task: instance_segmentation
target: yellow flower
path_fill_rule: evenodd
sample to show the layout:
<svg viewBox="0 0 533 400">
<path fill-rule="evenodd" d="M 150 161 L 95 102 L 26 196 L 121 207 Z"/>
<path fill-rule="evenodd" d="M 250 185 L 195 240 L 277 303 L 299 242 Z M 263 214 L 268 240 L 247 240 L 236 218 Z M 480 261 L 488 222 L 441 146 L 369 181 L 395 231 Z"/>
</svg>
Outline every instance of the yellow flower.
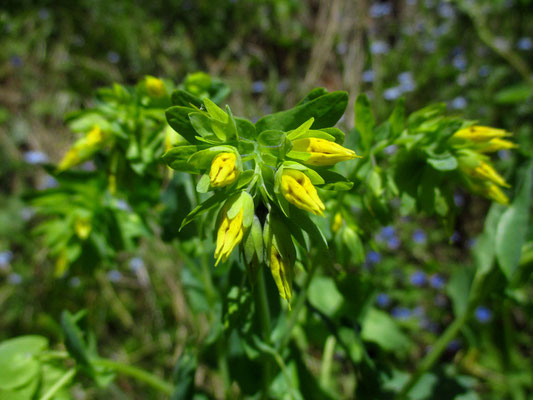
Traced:
<svg viewBox="0 0 533 400">
<path fill-rule="evenodd" d="M 270 267 L 272 275 L 278 289 L 280 296 L 290 302 L 292 295 L 293 267 L 290 261 L 282 256 L 273 244 L 270 251 Z"/>
<path fill-rule="evenodd" d="M 76 219 L 75 224 L 75 231 L 78 237 L 83 240 L 87 239 L 92 229 L 91 221 L 90 218 L 85 217 L 81 217 Z"/>
<path fill-rule="evenodd" d="M 301 139 L 296 139 L 292 142 L 293 146 L 291 150 L 299 152 L 307 152 L 311 154 L 309 158 L 305 162 L 305 163 L 316 166 L 330 166 L 335 164 L 338 162 L 353 159 L 357 157 L 356 153 L 352 150 L 346 148 L 334 142 L 318 138 L 305 138 Z"/>
<path fill-rule="evenodd" d="M 77 148 L 73 147 L 69 149 L 60 162 L 57 168 L 58 172 L 60 171 L 64 171 L 73 167 L 74 166 L 78 165 L 82 161 L 79 154 L 79 150 Z"/>
<path fill-rule="evenodd" d="M 505 181 L 503 177 L 489 164 L 482 161 L 478 166 L 472 169 L 465 170 L 467 173 L 474 177 L 492 182 L 497 185 L 506 187 L 510 187 Z"/>
<path fill-rule="evenodd" d="M 479 148 L 478 147 L 478 151 L 483 153 L 499 151 L 500 150 L 510 149 L 518 147 L 518 145 L 510 141 L 498 138 L 493 138 L 495 139 L 492 139 L 486 143 L 481 144 Z"/>
<path fill-rule="evenodd" d="M 485 189 L 484 194 L 484 195 L 493 200 L 501 204 L 505 205 L 509 204 L 509 199 L 497 185 L 492 184 L 487 188 Z"/>
<path fill-rule="evenodd" d="M 104 141 L 106 137 L 104 133 L 97 124 L 95 125 L 92 130 L 88 132 L 85 136 L 76 141 L 68 151 L 60 162 L 57 168 L 58 172 L 64 171 L 73 167 L 88 159 L 98 148 Z"/>
<path fill-rule="evenodd" d="M 225 152 L 217 155 L 212 162 L 209 175 L 212 187 L 221 187 L 226 186 L 232 183 L 236 180 L 239 175 L 239 171 L 236 167 L 236 155 L 231 152 Z"/>
<path fill-rule="evenodd" d="M 152 76 L 147 76 L 145 82 L 146 89 L 149 95 L 153 97 L 160 97 L 164 95 L 165 93 L 165 87 L 163 81 L 159 79 Z"/>
<path fill-rule="evenodd" d="M 229 219 L 225 211 L 217 234 L 216 248 L 214 256 L 216 260 L 215 267 L 221 260 L 225 262 L 233 250 L 241 241 L 244 233 L 243 220 L 243 210 L 241 209 L 237 215 L 233 219 Z"/>
<path fill-rule="evenodd" d="M 334 233 L 336 233 L 339 231 L 343 224 L 343 220 L 342 216 L 340 212 L 337 212 L 334 217 L 333 221 L 332 228 L 331 228 Z"/>
<path fill-rule="evenodd" d="M 104 135 L 102 131 L 98 125 L 95 125 L 92 130 L 88 132 L 84 139 L 84 143 L 83 144 L 88 147 L 90 146 L 94 146 L 100 144 L 104 139 Z"/>
<path fill-rule="evenodd" d="M 313 185 L 308 177 L 301 171 L 293 169 L 285 168 L 283 171 L 281 179 L 281 192 L 286 199 L 297 207 L 308 211 L 316 215 L 323 215 L 325 207 L 318 195 L 316 189 Z"/>
<path fill-rule="evenodd" d="M 490 127 L 482 126 L 471 126 L 466 128 L 461 129 L 454 134 L 453 137 L 458 138 L 464 139 L 476 142 L 485 142 L 495 138 L 500 138 L 510 136 L 510 134 L 504 130 Z"/>
</svg>

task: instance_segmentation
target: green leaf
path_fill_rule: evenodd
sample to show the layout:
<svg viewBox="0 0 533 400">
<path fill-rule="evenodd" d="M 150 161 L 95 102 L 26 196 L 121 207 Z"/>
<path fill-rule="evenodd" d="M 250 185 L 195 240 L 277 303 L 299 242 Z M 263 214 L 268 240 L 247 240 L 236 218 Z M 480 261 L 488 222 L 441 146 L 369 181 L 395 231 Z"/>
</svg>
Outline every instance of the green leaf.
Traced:
<svg viewBox="0 0 533 400">
<path fill-rule="evenodd" d="M 173 147 L 166 153 L 162 157 L 169 167 L 173 169 L 185 172 L 194 173 L 200 173 L 201 171 L 193 167 L 188 161 L 191 156 L 199 150 L 198 146 L 194 145 L 183 145 L 181 146 Z"/>
<path fill-rule="evenodd" d="M 392 138 L 396 138 L 401 134 L 404 129 L 405 123 L 405 101 L 403 98 L 397 101 L 394 109 L 388 120 L 391 130 Z"/>
<path fill-rule="evenodd" d="M 404 352 L 410 347 L 410 342 L 408 338 L 400 329 L 392 318 L 385 312 L 374 309 L 370 309 L 362 322 L 362 327 L 361 336 L 363 340 L 376 343 L 383 349 L 387 351 L 395 351 Z"/>
<path fill-rule="evenodd" d="M 324 185 L 319 187 L 322 189 L 327 190 L 343 191 L 350 190 L 353 186 L 353 182 L 350 181 L 342 175 L 330 170 L 321 170 L 320 174 L 324 181 Z"/>
<path fill-rule="evenodd" d="M 224 152 L 235 153 L 238 158 L 238 153 L 234 147 L 230 146 L 214 146 L 197 152 L 191 155 L 187 161 L 193 167 L 201 171 L 205 170 L 209 168 L 214 158 L 220 153 Z"/>
<path fill-rule="evenodd" d="M 193 209 L 185 218 L 180 226 L 180 230 L 189 223 L 197 216 L 202 214 L 219 205 L 223 202 L 223 200 L 227 198 L 227 193 L 223 192 L 217 192 L 212 196 L 202 203 Z"/>
<path fill-rule="evenodd" d="M 14 390 L 30 384 L 33 380 L 38 381 L 38 377 L 40 369 L 40 362 L 34 357 L 43 351 L 48 347 L 48 340 L 42 336 L 32 335 L 28 335 L 6 340 L 0 343 L 0 390 Z"/>
<path fill-rule="evenodd" d="M 190 113 L 197 112 L 194 108 L 178 106 L 174 106 L 167 109 L 165 113 L 167 120 L 168 124 L 179 134 L 185 138 L 188 142 L 192 144 L 197 143 L 197 138 L 196 140 L 197 133 L 193 127 L 189 118 Z"/>
<path fill-rule="evenodd" d="M 328 94 L 328 92 L 325 88 L 320 87 L 316 88 L 315 88 L 304 97 L 297 105 L 298 106 L 309 102 L 310 101 L 320 97 Z"/>
<path fill-rule="evenodd" d="M 67 311 L 63 311 L 61 315 L 61 325 L 65 339 L 65 345 L 70 355 L 79 363 L 86 366 L 90 365 L 88 350 L 83 339 L 83 334 L 79 327 L 76 325 L 77 318 Z"/>
<path fill-rule="evenodd" d="M 212 118 L 223 123 L 224 124 L 228 122 L 229 117 L 227 113 L 225 112 L 213 102 L 208 98 L 205 98 L 203 101 L 208 113 L 211 117 Z"/>
<path fill-rule="evenodd" d="M 522 103 L 526 101 L 533 95 L 533 91 L 530 84 L 522 83 L 504 89 L 498 92 L 494 97 L 494 101 L 499 104 L 513 104 Z"/>
<path fill-rule="evenodd" d="M 196 189 L 199 193 L 206 193 L 209 191 L 210 187 L 210 178 L 208 174 L 204 174 L 200 179 L 197 184 Z"/>
<path fill-rule="evenodd" d="M 338 290 L 335 283 L 332 278 L 325 276 L 315 276 L 311 281 L 308 292 L 308 298 L 310 303 L 319 310 L 329 317 L 334 316 L 341 306 L 343 302 L 343 296 Z"/>
<path fill-rule="evenodd" d="M 245 119 L 239 118 L 235 118 L 235 120 L 239 137 L 241 137 L 252 140 L 255 139 L 256 135 L 256 130 L 255 125 L 251 122 Z"/>
<path fill-rule="evenodd" d="M 458 164 L 456 158 L 449 154 L 448 154 L 442 158 L 428 158 L 427 161 L 431 166 L 437 170 L 442 171 L 449 171 L 454 170 L 457 168 Z"/>
<path fill-rule="evenodd" d="M 267 130 L 261 132 L 257 138 L 258 143 L 263 146 L 268 147 L 277 147 L 281 145 L 284 137 L 285 133 L 279 130 Z"/>
<path fill-rule="evenodd" d="M 496 234 L 496 256 L 502 270 L 508 279 L 511 279 L 517 268 L 520 259 L 521 251 L 527 233 L 530 213 L 533 173 L 533 162 L 528 167 L 523 169 L 521 176 L 523 181 L 516 197 L 511 205 L 503 214 L 498 224 Z"/>
<path fill-rule="evenodd" d="M 199 108 L 203 105 L 202 100 L 195 96 L 184 90 L 179 89 L 174 91 L 171 95 L 171 101 L 174 106 L 190 107 L 192 103 L 192 105 Z"/>
<path fill-rule="evenodd" d="M 197 366 L 197 360 L 191 349 L 187 348 L 180 357 L 173 372 L 173 382 L 175 386 L 174 390 L 170 398 L 172 400 L 187 400 L 193 398 L 195 391 L 194 379 Z"/>
<path fill-rule="evenodd" d="M 274 130 L 289 131 L 295 129 L 311 118 L 315 119 L 311 129 L 320 129 L 333 126 L 342 117 L 348 102 L 348 93 L 341 91 L 337 91 L 315 98 L 288 110 L 268 115 L 260 119 L 256 124 L 256 128 L 258 132 L 262 132 L 266 130 Z"/>
<path fill-rule="evenodd" d="M 361 136 L 361 140 L 363 145 L 366 150 L 370 149 L 372 143 L 373 137 L 373 130 L 375 126 L 375 122 L 374 117 L 372 113 L 369 100 L 365 94 L 360 94 L 357 98 L 355 104 L 355 127 Z"/>
<path fill-rule="evenodd" d="M 334 141 L 339 144 L 343 145 L 345 138 L 345 133 L 341 130 L 337 128 L 333 127 L 329 128 L 325 128 L 321 129 L 322 131 L 327 133 L 335 138 Z"/>
</svg>

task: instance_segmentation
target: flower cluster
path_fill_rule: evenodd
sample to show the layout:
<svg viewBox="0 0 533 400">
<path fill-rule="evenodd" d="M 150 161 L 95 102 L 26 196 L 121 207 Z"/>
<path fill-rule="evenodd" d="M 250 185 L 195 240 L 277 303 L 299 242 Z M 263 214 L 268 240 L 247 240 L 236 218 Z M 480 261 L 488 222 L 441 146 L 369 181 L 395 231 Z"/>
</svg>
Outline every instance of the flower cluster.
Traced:
<svg viewBox="0 0 533 400">
<path fill-rule="evenodd" d="M 508 204 L 509 200 L 501 188 L 510 187 L 505 180 L 491 165 L 488 153 L 515 148 L 516 144 L 503 138 L 511 136 L 511 134 L 501 129 L 475 125 L 458 130 L 452 137 L 452 143 L 456 149 L 458 165 L 464 175 L 468 185 L 473 191 L 483 196 L 502 204 Z"/>
<path fill-rule="evenodd" d="M 268 265 L 281 297 L 290 302 L 296 257 L 296 243 L 305 245 L 305 241 L 298 240 L 304 233 L 311 237 L 314 223 L 304 211 L 317 216 L 324 216 L 325 207 L 317 189 L 349 189 L 352 185 L 343 176 L 330 170 L 338 162 L 351 160 L 357 157 L 355 152 L 342 146 L 344 135 L 340 130 L 331 127 L 341 116 L 346 104 L 346 94 L 342 92 L 329 93 L 319 90 L 317 96 L 291 110 L 267 116 L 255 124 L 233 116 L 228 106 L 225 111 L 207 98 L 200 101 L 177 91 L 172 95 L 176 105 L 167 110 L 167 122 L 189 142 L 172 148 L 163 157 L 171 168 L 202 175 L 195 186 L 199 193 L 215 192 L 194 210 L 183 222 L 182 227 L 198 215 L 217 207 L 215 265 L 226 261 L 235 249 L 240 246 L 250 272 L 256 272 L 262 263 Z M 335 99 L 344 106 L 331 109 L 331 114 L 324 114 L 324 110 L 335 105 Z"/>
</svg>

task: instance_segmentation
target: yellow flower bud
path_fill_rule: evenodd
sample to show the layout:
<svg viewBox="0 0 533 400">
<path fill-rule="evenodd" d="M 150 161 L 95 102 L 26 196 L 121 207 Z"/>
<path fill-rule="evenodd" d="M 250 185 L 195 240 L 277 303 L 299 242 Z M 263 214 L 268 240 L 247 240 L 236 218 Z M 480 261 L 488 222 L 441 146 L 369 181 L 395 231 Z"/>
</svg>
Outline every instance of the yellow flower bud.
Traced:
<svg viewBox="0 0 533 400">
<path fill-rule="evenodd" d="M 146 89 L 149 95 L 153 97 L 160 97 L 164 95 L 166 90 L 163 81 L 157 78 L 151 76 L 147 76 L 145 82 Z"/>
<path fill-rule="evenodd" d="M 232 183 L 236 180 L 239 175 L 239 171 L 236 167 L 236 154 L 229 152 L 225 152 L 217 155 L 212 162 L 209 175 L 212 187 L 221 187 L 226 186 Z"/>
<path fill-rule="evenodd" d="M 315 188 L 308 177 L 302 171 L 286 168 L 283 171 L 281 179 L 281 192 L 286 199 L 297 207 L 308 211 L 316 215 L 323 215 L 325 207 L 319 197 Z"/>
<path fill-rule="evenodd" d="M 243 210 L 241 209 L 239 213 L 232 219 L 229 219 L 225 211 L 217 234 L 216 248 L 214 256 L 216 260 L 215 267 L 221 260 L 225 262 L 233 250 L 241 241 L 244 233 L 243 220 Z"/>
<path fill-rule="evenodd" d="M 309 158 L 305 162 L 305 163 L 316 166 L 330 166 L 336 164 L 337 162 L 349 160 L 353 159 L 357 157 L 356 153 L 352 150 L 346 148 L 334 142 L 318 138 L 304 138 L 302 139 L 296 139 L 292 142 L 293 146 L 291 150 L 299 152 L 307 152 L 311 154 Z"/>
<path fill-rule="evenodd" d="M 63 157 L 59 164 L 57 168 L 58 172 L 67 170 L 77 165 L 82 161 L 79 154 L 79 150 L 77 148 L 73 147 L 71 147 Z"/>
<path fill-rule="evenodd" d="M 280 296 L 290 302 L 292 295 L 293 267 L 290 261 L 279 253 L 275 246 L 272 245 L 270 252 L 270 267 L 272 275 L 278 289 Z"/>
<path fill-rule="evenodd" d="M 104 135 L 102 131 L 98 125 L 95 125 L 92 130 L 88 132 L 84 139 L 84 143 L 83 144 L 88 147 L 90 146 L 94 146 L 100 144 L 104 139 Z"/>
<path fill-rule="evenodd" d="M 60 162 L 57 168 L 58 172 L 64 171 L 73 167 L 88 159 L 98 148 L 100 144 L 104 142 L 106 136 L 99 126 L 95 125 L 92 130 L 87 133 L 84 137 L 76 141 L 72 147 L 68 151 Z"/>
<path fill-rule="evenodd" d="M 499 151 L 500 150 L 510 149 L 518 147 L 518 145 L 510 141 L 498 138 L 493 138 L 495 139 L 491 139 L 488 143 L 481 144 L 478 150 L 478 151 L 483 153 Z"/>
<path fill-rule="evenodd" d="M 491 184 L 485 191 L 484 195 L 493 200 L 501 204 L 505 205 L 509 204 L 509 199 L 497 185 Z"/>
<path fill-rule="evenodd" d="M 485 162 L 481 162 L 478 166 L 471 170 L 468 170 L 467 173 L 474 177 L 490 181 L 499 186 L 509 187 L 509 186 L 504 179 L 492 166 Z"/>
<path fill-rule="evenodd" d="M 343 220 L 342 216 L 340 212 L 337 212 L 334 217 L 332 226 L 331 230 L 332 228 L 333 233 L 337 233 L 339 231 L 343 224 Z"/>
<path fill-rule="evenodd" d="M 454 134 L 453 137 L 463 139 L 469 140 L 475 142 L 485 142 L 495 138 L 502 138 L 511 135 L 504 130 L 490 127 L 482 126 L 472 126 L 465 128 L 461 129 Z"/>
<path fill-rule="evenodd" d="M 87 239 L 92 229 L 91 221 L 90 218 L 85 217 L 85 218 L 80 217 L 76 219 L 75 224 L 75 231 L 78 237 L 83 240 Z"/>
</svg>

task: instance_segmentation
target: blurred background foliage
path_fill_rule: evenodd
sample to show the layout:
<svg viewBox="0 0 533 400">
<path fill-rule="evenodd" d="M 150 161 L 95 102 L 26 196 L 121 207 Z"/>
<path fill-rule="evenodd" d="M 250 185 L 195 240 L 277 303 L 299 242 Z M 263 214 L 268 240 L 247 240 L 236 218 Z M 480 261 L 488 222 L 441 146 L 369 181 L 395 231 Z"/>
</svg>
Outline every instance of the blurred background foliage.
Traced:
<svg viewBox="0 0 533 400">
<path fill-rule="evenodd" d="M 252 395 L 262 383 L 247 361 L 252 357 L 255 368 L 262 361 L 232 333 L 227 336 L 229 365 L 221 361 L 220 323 L 242 331 L 242 307 L 232 308 L 236 300 L 247 303 L 230 290 L 241 283 L 244 266 L 211 269 L 212 236 L 162 242 L 176 236 L 171 218 L 183 213 L 167 191 L 161 197 L 161 209 L 170 222 L 159 226 L 154 220 L 134 221 L 135 240 L 124 245 L 103 268 L 77 268 L 58 278 L 53 274 L 57 267 L 42 239 L 29 233 L 40 223 L 26 197 L 29 192 L 64 185 L 37 164 L 57 163 L 75 138 L 64 119 L 69 112 L 95 107 L 95 90 L 112 84 L 135 85 L 147 74 L 181 83 L 187 74 L 200 70 L 220 79 L 232 89 L 227 101 L 234 114 L 255 120 L 268 113 L 294 106 L 313 86 L 350 92 L 350 104 L 339 126 L 348 132 L 354 128 L 353 106 L 358 93 L 367 93 L 377 122 L 387 119 L 399 98 L 404 98 L 407 114 L 433 102 L 446 102 L 449 112 L 513 132 L 519 149 L 499 151 L 493 162 L 510 182 L 516 182 L 517 168 L 533 155 L 533 2 L 529 0 L 409 0 L 387 1 L 315 0 L 237 0 L 218 2 L 204 0 L 132 1 L 51 1 L 3 0 L 0 13 L 0 339 L 31 333 L 45 335 L 54 344 L 61 342 L 60 311 L 88 309 L 86 320 L 98 339 L 100 354 L 140 366 L 169 379 L 179 358 L 193 347 L 200 358 L 194 382 L 206 398 L 236 398 Z M 337 247 L 338 270 L 353 272 L 339 281 L 325 274 L 310 282 L 309 297 L 285 356 L 287 374 L 296 375 L 304 398 L 352 398 L 358 377 L 368 375 L 351 364 L 365 358 L 388 380 L 381 397 L 404 384 L 408 375 L 456 317 L 463 313 L 477 255 L 472 249 L 491 220 L 485 221 L 490 201 L 459 191 L 453 195 L 458 212 L 451 232 L 429 215 L 402 215 L 400 201 L 391 204 L 399 211 L 386 223 L 369 222 L 374 233 L 363 245 L 343 230 L 343 241 L 352 247 L 346 255 Z M 525 399 L 533 395 L 533 344 L 531 267 L 533 262 L 532 232 L 529 226 L 521 262 L 523 269 L 511 288 L 500 288 L 497 276 L 470 321 L 447 347 L 437 367 L 420 381 L 412 398 L 502 398 Z M 150 388 L 121 377 L 105 389 L 81 380 L 72 389 L 73 398 L 160 398 Z M 188 178 L 178 173 L 162 178 L 163 185 L 189 194 L 195 190 Z M 100 202 L 127 215 L 130 205 L 108 201 L 87 187 L 86 206 Z M 273 399 L 292 393 L 282 377 L 270 388 Z M 364 321 L 348 317 L 372 306 Z M 399 149 L 387 147 L 384 154 L 393 156 Z M 151 195 L 160 198 L 158 184 Z M 370 389 L 365 398 L 378 398 Z M 98 218 L 116 218 L 106 212 Z M 386 168 L 387 157 L 378 163 Z"/>
</svg>

